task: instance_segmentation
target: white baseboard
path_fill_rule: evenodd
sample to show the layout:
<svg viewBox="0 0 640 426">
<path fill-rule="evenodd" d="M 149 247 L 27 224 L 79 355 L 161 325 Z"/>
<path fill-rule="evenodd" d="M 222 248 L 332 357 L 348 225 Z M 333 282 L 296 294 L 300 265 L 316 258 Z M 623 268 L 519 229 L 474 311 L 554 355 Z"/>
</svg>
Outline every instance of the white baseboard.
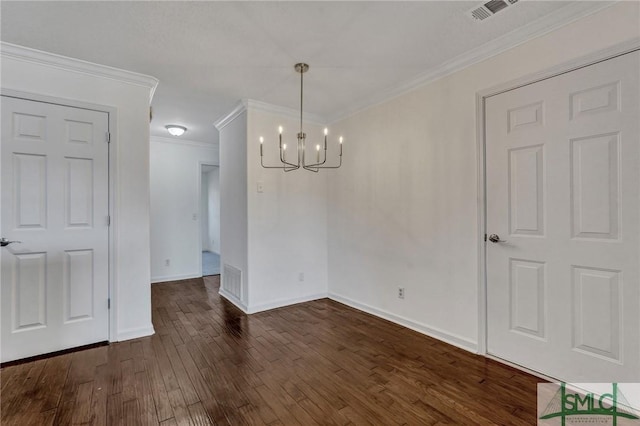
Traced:
<svg viewBox="0 0 640 426">
<path fill-rule="evenodd" d="M 295 304 L 307 302 L 320 299 L 327 298 L 329 294 L 325 293 L 320 293 L 316 294 L 310 295 L 294 298 L 286 299 L 282 299 L 271 302 L 250 306 L 248 308 L 248 313 L 251 314 L 265 311 L 278 308 Z"/>
<path fill-rule="evenodd" d="M 189 274 L 183 274 L 173 275 L 161 276 L 151 277 L 151 283 L 158 283 L 163 282 L 183 280 L 188 279 L 199 278 L 202 276 L 196 273 L 191 273 Z"/>
<path fill-rule="evenodd" d="M 328 297 L 333 300 L 346 305 L 403 326 L 418 332 L 471 352 L 477 353 L 477 343 L 464 337 L 458 336 L 439 329 L 422 324 L 401 316 L 396 315 L 386 311 L 358 302 L 346 297 L 333 293 L 329 293 Z"/>
<path fill-rule="evenodd" d="M 282 299 L 262 304 L 251 306 L 247 306 L 230 293 L 220 287 L 219 294 L 247 314 L 252 314 L 295 304 L 326 298 L 328 297 L 327 293 L 322 293 L 287 299 Z"/>
<path fill-rule="evenodd" d="M 221 287 L 220 286 L 219 292 L 220 296 L 221 296 L 237 307 L 242 311 L 245 313 L 249 313 L 246 305 L 243 303 L 233 295 L 225 290 Z"/>
<path fill-rule="evenodd" d="M 117 337 L 117 341 L 122 341 L 149 336 L 150 336 L 156 333 L 152 325 L 147 326 L 149 327 L 143 327 L 139 328 L 122 330 L 118 332 Z"/>
</svg>

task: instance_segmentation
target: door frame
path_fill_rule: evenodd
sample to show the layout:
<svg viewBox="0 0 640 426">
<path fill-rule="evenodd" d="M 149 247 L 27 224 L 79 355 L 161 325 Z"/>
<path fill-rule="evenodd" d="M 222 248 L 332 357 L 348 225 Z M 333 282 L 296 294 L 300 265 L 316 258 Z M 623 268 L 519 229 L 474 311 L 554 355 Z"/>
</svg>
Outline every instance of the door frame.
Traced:
<svg viewBox="0 0 640 426">
<path fill-rule="evenodd" d="M 478 214 L 477 220 L 478 228 L 477 242 L 478 252 L 478 332 L 477 353 L 484 356 L 546 379 L 550 379 L 543 375 L 489 354 L 487 350 L 488 334 L 488 320 L 486 236 L 487 235 L 486 222 L 487 213 L 486 186 L 486 137 L 485 128 L 486 118 L 485 107 L 487 98 L 564 74 L 635 51 L 640 50 L 640 36 L 627 41 L 613 45 L 609 47 L 568 61 L 561 64 L 476 92 L 476 141 L 478 156 L 477 160 L 478 202 L 477 208 Z"/>
<path fill-rule="evenodd" d="M 108 292 L 110 301 L 108 331 L 109 342 L 118 342 L 117 333 L 118 304 L 117 289 L 117 228 L 118 224 L 117 195 L 117 170 L 116 163 L 118 147 L 117 116 L 117 108 L 70 99 L 57 97 L 4 88 L 0 88 L 0 96 L 20 99 L 63 106 L 96 111 L 106 113 L 108 118 L 108 129 L 110 136 L 110 141 L 108 145 L 108 211 L 110 218 L 110 224 L 108 234 Z"/>
<path fill-rule="evenodd" d="M 202 198 L 201 194 L 202 190 L 202 178 L 203 170 L 204 166 L 218 167 L 219 169 L 219 164 L 212 164 L 208 161 L 199 161 L 198 173 L 197 186 L 198 211 L 197 212 L 198 222 L 197 220 L 198 229 L 199 253 L 198 251 L 199 273 L 199 277 L 203 277 L 203 270 L 202 253 L 203 249 L 202 230 L 202 222 L 203 220 L 201 212 L 202 212 Z"/>
</svg>

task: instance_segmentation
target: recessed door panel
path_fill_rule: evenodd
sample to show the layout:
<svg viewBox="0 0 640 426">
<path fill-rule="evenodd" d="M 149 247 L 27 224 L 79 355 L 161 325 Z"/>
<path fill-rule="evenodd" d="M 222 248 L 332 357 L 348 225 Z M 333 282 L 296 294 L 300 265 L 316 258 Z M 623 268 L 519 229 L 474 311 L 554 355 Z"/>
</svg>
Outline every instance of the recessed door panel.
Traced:
<svg viewBox="0 0 640 426">
<path fill-rule="evenodd" d="M 531 235 L 539 236 L 544 234 L 544 166 L 543 145 L 539 145 L 531 147 L 519 148 L 509 150 L 509 206 L 510 234 Z"/>
<path fill-rule="evenodd" d="M 65 122 L 66 126 L 67 142 L 77 144 L 89 145 L 93 144 L 93 136 L 94 132 L 93 123 L 89 122 L 85 122 L 66 119 Z"/>
<path fill-rule="evenodd" d="M 13 186 L 12 191 L 14 195 L 14 215 L 16 222 L 14 227 L 25 229 L 42 228 L 46 228 L 47 206 L 47 157 L 43 155 L 13 153 Z"/>
<path fill-rule="evenodd" d="M 65 187 L 66 227 L 91 227 L 93 223 L 93 207 L 94 203 L 93 196 L 93 160 L 89 158 L 66 158 L 66 180 Z"/>
<path fill-rule="evenodd" d="M 46 141 L 46 117 L 42 116 L 15 112 L 17 113 L 12 114 L 13 118 L 13 137 L 15 140 L 30 141 Z"/>
<path fill-rule="evenodd" d="M 539 338 L 545 338 L 545 280 L 544 263 L 533 261 L 514 259 L 510 259 L 510 290 L 511 312 L 510 321 L 512 330 L 521 333 Z"/>
<path fill-rule="evenodd" d="M 584 117 L 588 119 L 588 115 L 619 110 L 619 82 L 614 82 L 599 86 L 582 90 L 570 95 L 571 118 L 574 119 Z"/>
<path fill-rule="evenodd" d="M 618 239 L 619 189 L 619 133 L 612 133 L 579 138 L 571 141 L 571 187 L 573 236 L 582 238 Z"/>
<path fill-rule="evenodd" d="M 93 250 L 73 250 L 65 252 L 64 261 L 64 286 L 65 322 L 89 319 L 93 318 L 94 288 Z"/>
<path fill-rule="evenodd" d="M 13 300 L 14 306 L 13 331 L 18 332 L 46 326 L 47 314 L 47 294 L 46 290 L 47 280 L 47 258 L 46 253 L 30 253 L 16 255 L 14 261 Z"/>
<path fill-rule="evenodd" d="M 508 132 L 510 133 L 514 131 L 526 131 L 533 127 L 543 127 L 544 112 L 543 114 L 544 102 L 537 102 L 535 103 L 523 106 L 518 106 L 507 111 L 508 123 Z"/>
<path fill-rule="evenodd" d="M 573 307 L 574 348 L 593 354 L 603 356 L 619 362 L 620 346 L 620 333 L 622 308 L 621 299 L 621 275 L 620 271 L 581 267 L 575 266 L 573 270 Z"/>
</svg>

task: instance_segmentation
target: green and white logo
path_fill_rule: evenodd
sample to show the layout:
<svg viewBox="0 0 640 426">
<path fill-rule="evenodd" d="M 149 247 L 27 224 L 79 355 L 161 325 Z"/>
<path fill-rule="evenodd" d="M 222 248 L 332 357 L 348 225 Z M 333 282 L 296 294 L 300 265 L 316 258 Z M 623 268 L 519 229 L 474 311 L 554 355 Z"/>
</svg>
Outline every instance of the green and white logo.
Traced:
<svg viewBox="0 0 640 426">
<path fill-rule="evenodd" d="M 540 383 L 538 387 L 538 424 L 542 425 L 593 424 L 606 424 L 615 426 L 634 425 L 640 425 L 640 413 L 637 400 L 640 396 L 640 384 L 620 384 L 616 383 L 606 384 L 592 384 Z M 632 394 L 632 403 L 627 398 L 623 390 Z"/>
</svg>

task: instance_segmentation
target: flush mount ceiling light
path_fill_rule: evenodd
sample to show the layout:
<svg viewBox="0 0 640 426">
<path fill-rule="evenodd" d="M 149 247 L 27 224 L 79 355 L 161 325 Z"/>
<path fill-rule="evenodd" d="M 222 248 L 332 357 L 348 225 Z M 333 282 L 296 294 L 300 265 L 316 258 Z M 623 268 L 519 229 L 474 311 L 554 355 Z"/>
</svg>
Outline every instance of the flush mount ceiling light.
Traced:
<svg viewBox="0 0 640 426">
<path fill-rule="evenodd" d="M 339 137 L 339 161 L 337 165 L 329 166 L 325 165 L 327 157 L 327 147 L 328 129 L 324 128 L 324 142 L 322 147 L 319 143 L 315 147 L 315 162 L 308 163 L 306 160 L 306 135 L 303 130 L 303 75 L 309 70 L 309 65 L 303 63 L 299 63 L 294 66 L 296 72 L 300 73 L 300 130 L 297 136 L 297 141 L 296 152 L 297 162 L 293 162 L 287 161 L 286 155 L 287 151 L 287 144 L 282 142 L 283 132 L 283 127 L 279 126 L 279 152 L 281 165 L 273 166 L 268 166 L 264 164 L 263 157 L 263 148 L 264 138 L 260 135 L 260 155 L 262 168 L 274 168 L 281 169 L 287 172 L 299 169 L 301 167 L 306 170 L 316 172 L 323 168 L 339 168 L 342 163 L 342 148 L 343 138 Z"/>
<path fill-rule="evenodd" d="M 187 130 L 187 128 L 183 126 L 171 124 L 172 125 L 166 125 L 165 127 L 170 134 L 174 136 L 180 136 L 184 134 Z"/>
</svg>

